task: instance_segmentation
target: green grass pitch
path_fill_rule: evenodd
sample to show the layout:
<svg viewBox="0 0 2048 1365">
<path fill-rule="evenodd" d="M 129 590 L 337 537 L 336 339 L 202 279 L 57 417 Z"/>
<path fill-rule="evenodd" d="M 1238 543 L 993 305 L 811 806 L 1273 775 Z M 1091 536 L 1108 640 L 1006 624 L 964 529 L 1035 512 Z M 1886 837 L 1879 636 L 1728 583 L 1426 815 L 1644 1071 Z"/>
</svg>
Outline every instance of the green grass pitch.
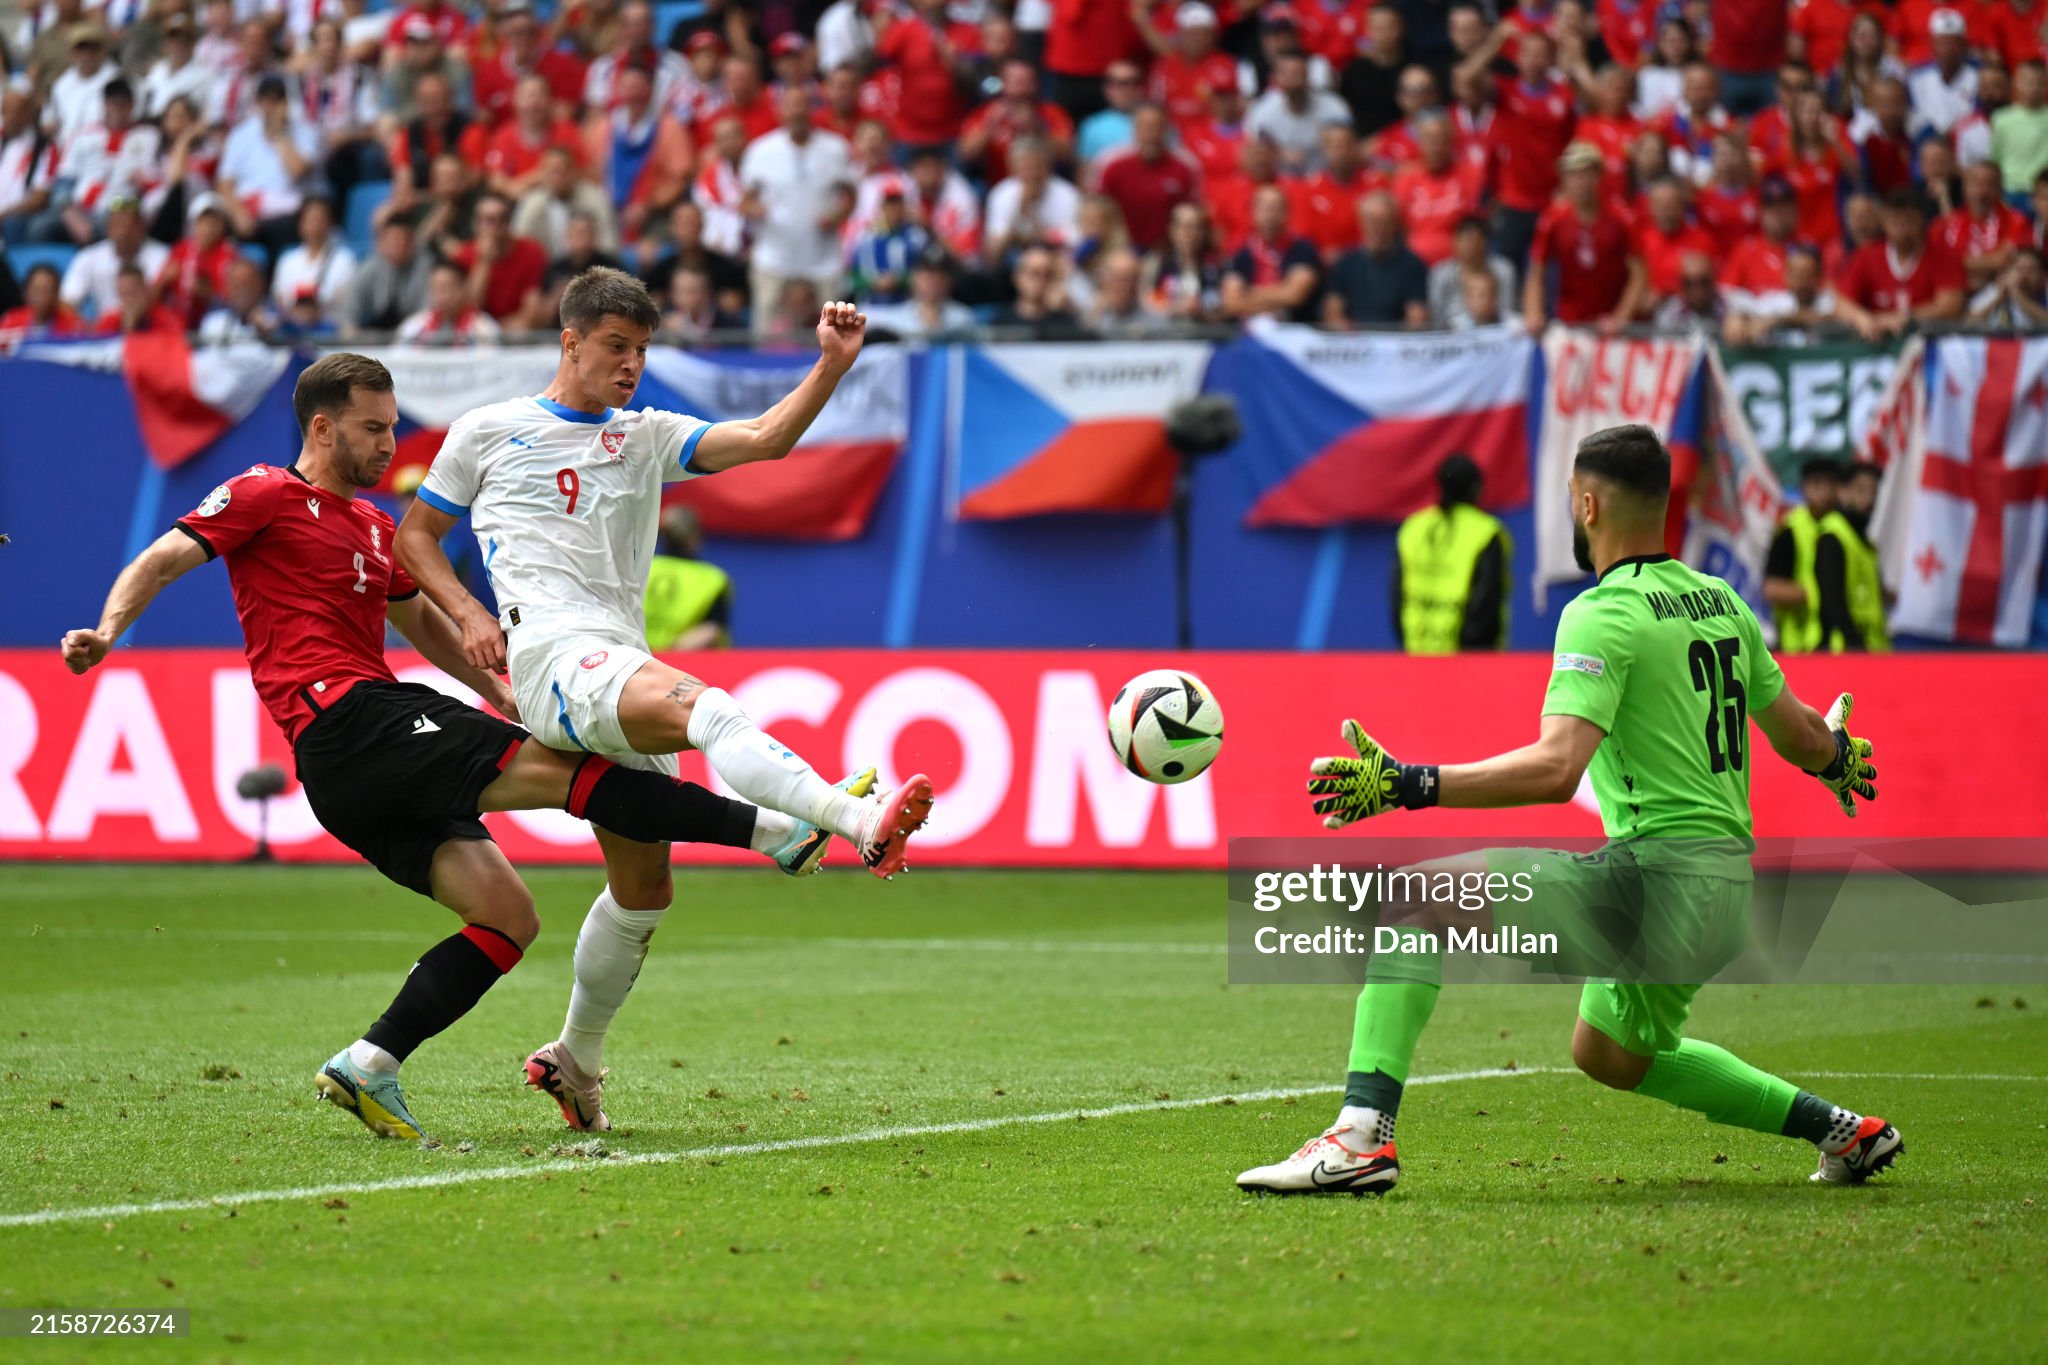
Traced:
<svg viewBox="0 0 2048 1365">
<path fill-rule="evenodd" d="M 6 1343 L 3 1359 L 1064 1360 L 2041 1360 L 2048 1355 L 2048 998 L 2022 987 L 1719 988 L 1701 997 L 1693 1031 L 1903 1129 L 1910 1151 L 1879 1185 L 1812 1187 L 1810 1148 L 1704 1122 L 1566 1073 L 1574 994 L 1555 988 L 1448 988 L 1417 1060 L 1417 1076 L 1515 1070 L 1412 1087 L 1400 1124 L 1405 1183 L 1386 1200 L 1246 1198 L 1231 1177 L 1293 1149 L 1333 1116 L 1352 1014 L 1345 989 L 1226 987 L 1220 875 L 915 874 L 887 886 L 844 872 L 797 884 L 768 874 L 689 873 L 612 1040 L 608 1156 L 578 1155 L 551 1104 L 518 1085 L 523 1054 L 559 1029 L 575 929 L 600 874 L 581 869 L 531 875 L 546 929 L 534 952 L 474 1013 L 407 1065 L 409 1098 L 441 1148 L 378 1141 L 311 1097 L 313 1071 L 379 1012 L 414 955 L 453 927 L 453 917 L 361 870 L 0 869 L 0 1307 L 189 1308 L 193 1333 L 183 1341 Z"/>
</svg>

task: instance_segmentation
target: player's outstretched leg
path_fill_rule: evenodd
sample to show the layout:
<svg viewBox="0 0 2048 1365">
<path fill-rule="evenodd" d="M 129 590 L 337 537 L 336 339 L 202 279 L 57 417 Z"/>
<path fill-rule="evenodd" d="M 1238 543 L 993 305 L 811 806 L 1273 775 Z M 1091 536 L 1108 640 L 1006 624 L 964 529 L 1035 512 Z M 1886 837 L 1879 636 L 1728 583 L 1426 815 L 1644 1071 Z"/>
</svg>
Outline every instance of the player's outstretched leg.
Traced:
<svg viewBox="0 0 2048 1365">
<path fill-rule="evenodd" d="M 1236 1178 L 1240 1188 L 1259 1193 L 1385 1193 L 1399 1181 L 1400 1167 L 1394 1141 L 1395 1121 L 1419 1037 L 1431 1017 L 1441 985 L 1440 953 L 1375 953 L 1357 1003 L 1343 1105 L 1335 1123 L 1283 1161 L 1245 1171 Z"/>
<path fill-rule="evenodd" d="M 1618 993 L 1674 988 L 1612 986 L 1589 982 L 1582 1000 L 1582 1015 L 1573 1038 L 1573 1058 L 1582 1071 L 1613 1088 L 1630 1090 L 1703 1115 L 1711 1122 L 1810 1141 L 1819 1152 L 1819 1168 L 1810 1179 L 1820 1182 L 1860 1184 L 1891 1166 L 1905 1149 L 1899 1132 L 1882 1118 L 1854 1113 L 1761 1070 L 1713 1044 L 1685 1037 L 1649 1056 L 1625 1048 L 1607 1029 L 1629 1034 L 1605 1003 Z"/>
<path fill-rule="evenodd" d="M 761 730 L 727 693 L 656 661 L 649 661 L 626 681 L 615 708 L 620 731 L 635 750 L 652 754 L 697 748 L 727 785 L 745 800 L 847 838 L 858 847 L 863 864 L 885 879 L 904 867 L 905 842 L 929 815 L 932 798 L 930 779 L 917 773 L 878 797 L 859 798 L 821 778 L 806 761 Z"/>
<path fill-rule="evenodd" d="M 436 849 L 426 877 L 437 899 L 467 920 L 466 928 L 435 945 L 419 958 L 388 1008 L 357 1042 L 337 1053 L 315 1076 L 316 1094 L 355 1115 L 379 1137 L 418 1139 L 426 1134 L 407 1107 L 398 1080 L 399 1067 L 421 1043 L 445 1030 L 475 1006 L 492 985 L 516 965 L 540 928 L 529 893 L 495 844 L 483 839 L 447 840 Z"/>
</svg>

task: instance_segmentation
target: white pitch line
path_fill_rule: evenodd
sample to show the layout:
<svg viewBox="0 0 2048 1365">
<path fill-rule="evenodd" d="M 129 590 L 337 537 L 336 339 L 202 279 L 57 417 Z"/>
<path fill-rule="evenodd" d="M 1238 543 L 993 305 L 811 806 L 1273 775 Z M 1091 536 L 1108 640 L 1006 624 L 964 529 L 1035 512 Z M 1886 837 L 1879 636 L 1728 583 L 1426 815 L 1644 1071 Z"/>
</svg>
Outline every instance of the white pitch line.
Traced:
<svg viewBox="0 0 2048 1365">
<path fill-rule="evenodd" d="M 1308 1097 L 1341 1090 L 1339 1085 L 1323 1084 L 1205 1097 L 870 1129 L 844 1134 L 823 1134 L 751 1143 L 713 1145 L 676 1152 L 627 1153 L 603 1158 L 566 1158 L 531 1162 L 525 1165 L 456 1170 L 364 1182 L 228 1193 L 214 1197 L 0 1214 L 0 1228 L 108 1220 L 154 1214 L 228 1208 L 251 1204 L 433 1188 L 524 1178 L 548 1172 L 577 1171 L 755 1155 L 907 1138 L 980 1132 L 1015 1126 L 1120 1117 L 1155 1112 Z M 1798 1074 L 1821 1079 L 1902 1080 L 1981 1082 L 2040 1082 L 2048 1075 L 2018 1074 L 1803 1071 Z M 1575 1074 L 1576 1067 L 1487 1068 L 1412 1077 L 1406 1085 L 1415 1087 L 1475 1080 Z"/>
<path fill-rule="evenodd" d="M 1326 1084 L 1189 1099 L 1160 1101 L 861 1130 L 845 1134 L 825 1134 L 750 1143 L 714 1145 L 677 1152 L 627 1153 L 600 1159 L 568 1158 L 531 1162 L 523 1165 L 445 1171 L 373 1181 L 230 1193 L 204 1198 L 0 1214 L 0 1227 L 32 1226 L 235 1207 L 239 1205 L 431 1188 L 526 1177 L 542 1173 L 745 1156 L 905 1138 L 979 1132 L 1020 1125 L 1111 1118 L 1154 1112 L 1307 1097 L 1341 1090 L 1341 1085 Z M 1495 1068 L 1412 1077 L 1409 1086 L 1520 1076 L 1563 1074 L 1568 1068 Z"/>
</svg>

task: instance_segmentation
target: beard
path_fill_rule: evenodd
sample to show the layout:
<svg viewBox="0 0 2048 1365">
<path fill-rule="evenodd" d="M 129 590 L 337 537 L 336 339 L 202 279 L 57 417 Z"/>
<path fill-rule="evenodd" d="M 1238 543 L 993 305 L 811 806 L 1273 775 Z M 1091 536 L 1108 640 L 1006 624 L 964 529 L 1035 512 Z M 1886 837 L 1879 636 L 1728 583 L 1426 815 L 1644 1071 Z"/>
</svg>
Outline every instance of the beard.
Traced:
<svg viewBox="0 0 2048 1365">
<path fill-rule="evenodd" d="M 1595 566 L 1590 553 L 1590 546 L 1584 526 L 1574 521 L 1573 528 L 1573 540 L 1572 544 L 1574 560 L 1579 568 L 1586 573 L 1595 573 Z"/>
<path fill-rule="evenodd" d="M 376 487 L 382 478 L 388 463 L 373 446 L 357 448 L 344 441 L 337 441 L 336 469 L 346 481 L 358 488 L 369 489 Z"/>
</svg>

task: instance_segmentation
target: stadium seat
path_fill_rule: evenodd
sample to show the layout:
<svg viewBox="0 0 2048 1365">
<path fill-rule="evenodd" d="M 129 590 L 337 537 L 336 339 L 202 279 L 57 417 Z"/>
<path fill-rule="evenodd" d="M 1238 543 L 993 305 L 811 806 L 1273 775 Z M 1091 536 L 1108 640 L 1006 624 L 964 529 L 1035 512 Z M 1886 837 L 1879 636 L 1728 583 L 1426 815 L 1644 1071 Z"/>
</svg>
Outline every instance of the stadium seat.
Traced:
<svg viewBox="0 0 2048 1365">
<path fill-rule="evenodd" d="M 350 247 L 359 259 L 367 259 L 374 247 L 373 218 L 376 212 L 392 195 L 392 182 L 388 181 L 362 181 L 353 186 L 349 194 L 345 212 L 344 235 Z"/>
<path fill-rule="evenodd" d="M 51 265 L 62 275 L 77 252 L 76 246 L 59 243 L 39 243 L 6 247 L 5 256 L 17 279 L 24 279 L 33 266 L 45 263 Z"/>
<path fill-rule="evenodd" d="M 654 7 L 656 41 L 665 46 L 677 24 L 700 17 L 707 7 L 702 0 L 660 0 Z"/>
<path fill-rule="evenodd" d="M 262 243 L 253 241 L 238 242 L 240 254 L 267 272 L 271 263 L 270 249 Z"/>
</svg>

